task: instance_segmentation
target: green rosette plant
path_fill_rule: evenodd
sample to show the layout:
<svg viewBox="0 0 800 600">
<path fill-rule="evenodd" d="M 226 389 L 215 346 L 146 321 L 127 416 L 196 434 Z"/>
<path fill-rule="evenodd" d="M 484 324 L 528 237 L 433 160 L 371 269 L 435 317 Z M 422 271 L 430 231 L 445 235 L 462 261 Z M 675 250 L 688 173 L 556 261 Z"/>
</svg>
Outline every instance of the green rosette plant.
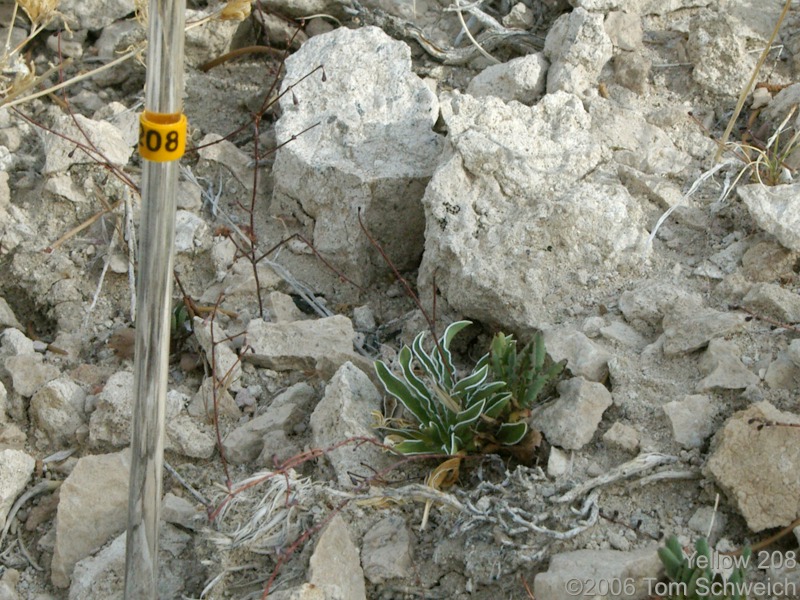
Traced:
<svg viewBox="0 0 800 600">
<path fill-rule="evenodd" d="M 545 384 L 563 370 L 563 364 L 543 371 L 545 355 L 543 340 L 539 337 L 518 355 L 513 337 L 499 334 L 494 338 L 491 351 L 481 358 L 469 373 L 459 378 L 449 347 L 454 337 L 472 322 L 458 321 L 449 325 L 430 351 L 425 349 L 424 340 L 426 333 L 422 332 L 415 337 L 411 346 L 404 346 L 397 355 L 401 373 L 396 375 L 380 360 L 375 362 L 376 372 L 386 392 L 402 404 L 413 420 L 392 419 L 383 428 L 395 450 L 404 454 L 443 454 L 452 455 L 478 452 L 503 446 L 513 446 L 521 442 L 528 432 L 528 426 L 523 417 Z"/>
</svg>

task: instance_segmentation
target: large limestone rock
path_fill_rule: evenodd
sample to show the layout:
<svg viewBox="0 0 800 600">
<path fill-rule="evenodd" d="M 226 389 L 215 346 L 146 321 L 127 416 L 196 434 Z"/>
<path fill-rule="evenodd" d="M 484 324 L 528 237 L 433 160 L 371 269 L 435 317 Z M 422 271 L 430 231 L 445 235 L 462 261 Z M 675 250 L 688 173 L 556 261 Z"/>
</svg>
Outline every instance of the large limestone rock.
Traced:
<svg viewBox="0 0 800 600">
<path fill-rule="evenodd" d="M 443 96 L 442 113 L 449 130 L 452 153 L 437 170 L 428 187 L 423 201 L 426 211 L 426 243 L 418 289 L 428 299 L 433 278 L 446 301 L 455 310 L 484 322 L 503 324 L 505 328 L 523 330 L 558 321 L 566 285 L 574 294 L 574 283 L 564 273 L 589 280 L 627 264 L 640 264 L 645 237 L 642 211 L 616 177 L 595 172 L 609 152 L 590 131 L 592 119 L 576 96 L 560 92 L 547 95 L 532 108 L 515 103 L 507 104 L 493 97 L 477 99 L 456 93 Z"/>
<path fill-rule="evenodd" d="M 344 28 L 311 39 L 286 60 L 285 85 L 298 84 L 280 100 L 283 113 L 276 126 L 278 144 L 299 136 L 277 151 L 274 167 L 275 183 L 271 211 L 275 216 L 292 216 L 310 231 L 315 248 L 350 276 L 364 283 L 387 268 L 358 225 L 358 210 L 371 231 L 401 270 L 417 265 L 423 246 L 424 214 L 419 201 L 442 152 L 442 140 L 432 129 L 438 115 L 438 102 L 432 91 L 412 71 L 409 46 L 394 40 L 374 26 L 352 30 Z M 311 72 L 324 64 L 324 79 L 322 71 Z"/>
</svg>

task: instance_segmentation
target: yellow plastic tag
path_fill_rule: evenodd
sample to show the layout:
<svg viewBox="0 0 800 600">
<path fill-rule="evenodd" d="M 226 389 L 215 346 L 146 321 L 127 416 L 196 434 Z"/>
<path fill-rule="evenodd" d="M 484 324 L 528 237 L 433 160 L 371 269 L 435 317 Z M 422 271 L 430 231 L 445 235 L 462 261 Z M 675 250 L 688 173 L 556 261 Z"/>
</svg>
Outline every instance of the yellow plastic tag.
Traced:
<svg viewBox="0 0 800 600">
<path fill-rule="evenodd" d="M 138 147 L 140 155 L 145 159 L 155 162 L 165 162 L 177 160 L 182 157 L 185 151 L 187 130 L 187 120 L 185 115 L 181 113 L 175 114 L 164 114 L 145 111 L 140 118 L 139 138 Z"/>
</svg>

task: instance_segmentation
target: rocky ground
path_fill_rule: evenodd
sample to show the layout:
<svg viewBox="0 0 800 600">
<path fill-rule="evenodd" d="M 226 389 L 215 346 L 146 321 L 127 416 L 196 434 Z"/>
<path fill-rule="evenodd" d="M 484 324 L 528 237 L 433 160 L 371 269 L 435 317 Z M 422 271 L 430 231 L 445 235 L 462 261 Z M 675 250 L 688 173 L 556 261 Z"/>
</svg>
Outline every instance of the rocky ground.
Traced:
<svg viewBox="0 0 800 600">
<path fill-rule="evenodd" d="M 183 160 L 177 222 L 175 307 L 190 305 L 197 317 L 179 311 L 170 371 L 161 553 L 160 598 L 260 598 L 269 585 L 271 598 L 537 598 L 667 598 L 657 549 L 673 533 L 686 548 L 703 535 L 721 552 L 765 540 L 800 517 L 800 362 L 798 277 L 800 244 L 796 146 L 800 23 L 792 10 L 769 45 L 784 4 L 781 0 L 537 0 L 463 3 L 462 16 L 443 1 L 280 0 L 242 20 L 214 18 L 187 31 L 185 98 L 192 148 Z M 122 598 L 132 390 L 133 307 L 141 161 L 134 151 L 145 69 L 135 58 L 0 113 L 0 600 Z M 392 414 L 371 364 L 378 357 L 392 364 L 399 348 L 427 327 L 423 316 L 366 232 L 375 239 L 440 327 L 461 317 L 474 323 L 454 344 L 459 364 L 469 369 L 498 329 L 526 341 L 542 330 L 552 360 L 567 359 L 567 373 L 530 419 L 545 441 L 534 462 L 523 465 L 504 455 L 466 459 L 457 484 L 442 491 L 423 485 L 437 461 L 401 461 L 365 438 L 382 438 L 373 425 Z M 26 69 L 41 74 L 60 62 L 66 80 L 112 61 L 145 37 L 130 0 L 96 3 L 63 0 L 59 8 L 72 33 L 42 32 L 3 67 L 6 101 Z M 796 538 L 790 532 L 752 558 L 748 578 L 772 598 L 800 598 Z M 718 142 L 766 47 L 757 82 L 719 158 Z M 265 44 L 289 49 L 284 72 L 277 52 L 253 51 L 210 65 L 230 50 Z M 189 24 L 220 10 L 221 4 L 190 2 Z M 13 47 L 31 31 L 21 12 L 8 35 Z M 0 1 L 0 23 L 11 24 L 14 3 Z M 461 16 L 485 50 L 479 52 L 462 31 Z"/>
</svg>

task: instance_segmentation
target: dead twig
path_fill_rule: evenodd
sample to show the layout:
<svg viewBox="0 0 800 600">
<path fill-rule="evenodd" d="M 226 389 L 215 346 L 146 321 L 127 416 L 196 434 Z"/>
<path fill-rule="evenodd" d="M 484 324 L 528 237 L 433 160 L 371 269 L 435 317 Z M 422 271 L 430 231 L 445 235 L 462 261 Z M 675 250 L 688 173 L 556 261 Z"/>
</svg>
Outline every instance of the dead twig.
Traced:
<svg viewBox="0 0 800 600">
<path fill-rule="evenodd" d="M 250 54 L 267 54 L 281 58 L 285 57 L 286 52 L 268 46 L 260 45 L 253 45 L 233 50 L 205 63 L 198 67 L 202 72 L 207 72 L 213 68 L 233 59 Z"/>
<path fill-rule="evenodd" d="M 769 317 L 756 312 L 744 306 L 736 305 L 729 305 L 729 310 L 740 310 L 745 312 L 753 318 L 763 321 L 778 328 L 786 329 L 800 334 L 800 327 L 773 319 Z"/>
</svg>

